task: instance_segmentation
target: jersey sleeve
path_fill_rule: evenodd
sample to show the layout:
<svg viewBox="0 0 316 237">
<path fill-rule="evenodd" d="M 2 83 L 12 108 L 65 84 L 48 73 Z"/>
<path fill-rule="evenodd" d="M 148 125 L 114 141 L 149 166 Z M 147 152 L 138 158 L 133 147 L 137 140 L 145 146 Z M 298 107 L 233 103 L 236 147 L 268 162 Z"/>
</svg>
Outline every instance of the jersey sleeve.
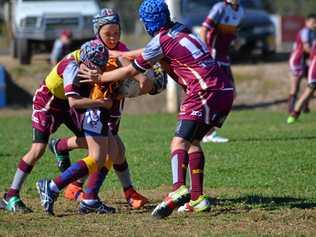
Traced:
<svg viewBox="0 0 316 237">
<path fill-rule="evenodd" d="M 210 11 L 208 15 L 202 25 L 208 29 L 211 29 L 215 27 L 215 25 L 219 23 L 224 10 L 224 6 L 223 3 L 218 3 L 217 5 L 216 3 Z"/>
<path fill-rule="evenodd" d="M 64 87 L 65 94 L 66 96 L 73 95 L 80 95 L 80 87 L 77 75 L 79 70 L 79 65 L 75 61 L 71 61 L 66 67 L 63 73 Z"/>
<path fill-rule="evenodd" d="M 309 43 L 309 33 L 310 33 L 308 29 L 306 28 L 304 28 L 300 33 L 300 38 L 303 43 Z"/>
<path fill-rule="evenodd" d="M 140 72 L 144 72 L 157 62 L 164 57 L 163 51 L 160 42 L 160 34 L 158 34 L 147 44 L 143 50 L 142 54 L 137 57 L 133 62 L 133 66 Z"/>
</svg>

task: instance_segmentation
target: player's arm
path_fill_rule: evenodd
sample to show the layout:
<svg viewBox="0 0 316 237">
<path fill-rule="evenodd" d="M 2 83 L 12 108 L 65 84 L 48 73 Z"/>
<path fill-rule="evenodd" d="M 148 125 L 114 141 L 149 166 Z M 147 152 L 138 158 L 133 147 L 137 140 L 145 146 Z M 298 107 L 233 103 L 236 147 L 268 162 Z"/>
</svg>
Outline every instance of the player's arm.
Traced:
<svg viewBox="0 0 316 237">
<path fill-rule="evenodd" d="M 138 49 L 130 51 L 120 51 L 110 50 L 109 52 L 110 56 L 118 58 L 118 57 L 122 57 L 127 59 L 132 60 L 139 56 L 142 53 L 143 49 L 144 48 L 139 48 L 141 49 Z"/>
<path fill-rule="evenodd" d="M 108 98 L 93 100 L 89 98 L 81 97 L 80 95 L 74 94 L 72 94 L 67 96 L 69 104 L 70 107 L 79 109 L 90 108 L 103 107 L 101 108 L 110 109 L 112 106 L 112 100 Z"/>
<path fill-rule="evenodd" d="M 79 70 L 79 66 L 78 63 L 74 62 L 70 62 L 66 67 L 63 73 L 64 86 L 65 96 L 67 97 L 68 101 L 70 107 L 82 109 L 83 108 L 87 108 L 102 107 L 108 109 L 112 108 L 112 100 L 110 99 L 105 99 L 93 100 L 89 98 L 83 97 L 80 94 L 80 85 L 78 75 Z"/>
<path fill-rule="evenodd" d="M 220 18 L 222 17 L 222 13 L 223 9 L 222 10 L 222 5 L 218 4 L 211 9 L 208 15 L 204 21 L 201 28 L 200 33 L 201 39 L 209 46 L 211 46 L 212 45 L 217 33 L 217 25 L 219 21 L 220 23 Z"/>
</svg>

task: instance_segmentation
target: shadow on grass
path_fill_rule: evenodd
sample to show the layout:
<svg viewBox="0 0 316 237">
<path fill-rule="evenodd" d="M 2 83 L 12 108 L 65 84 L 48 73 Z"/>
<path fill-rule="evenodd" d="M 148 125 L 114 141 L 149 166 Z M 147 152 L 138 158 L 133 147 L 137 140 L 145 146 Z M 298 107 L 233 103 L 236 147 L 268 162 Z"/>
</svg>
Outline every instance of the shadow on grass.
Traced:
<svg viewBox="0 0 316 237">
<path fill-rule="evenodd" d="M 288 141 L 305 140 L 316 140 L 316 136 L 303 136 L 301 137 L 298 136 L 294 137 L 282 137 L 272 138 L 268 137 L 256 138 L 252 138 L 236 139 L 232 139 L 229 141 L 234 142 L 254 142 L 271 141 Z"/>
<path fill-rule="evenodd" d="M 269 101 L 267 102 L 263 102 L 251 104 L 238 104 L 233 106 L 233 110 L 236 111 L 250 110 L 260 108 L 267 108 L 271 106 L 287 103 L 288 99 L 278 99 L 276 100 Z"/>
<path fill-rule="evenodd" d="M 11 76 L 5 69 L 4 74 L 5 72 L 6 84 L 6 94 L 7 104 L 10 106 L 26 107 L 32 104 L 32 100 L 33 96 L 24 89 L 22 88 L 13 81 Z"/>
<path fill-rule="evenodd" d="M 218 214 L 227 213 L 235 213 L 247 212 L 253 209 L 257 209 L 274 210 L 285 208 L 311 209 L 316 207 L 316 203 L 310 200 L 290 197 L 266 197 L 258 195 L 249 195 L 243 197 L 227 199 L 211 199 L 211 203 L 216 206 L 219 207 Z"/>
</svg>

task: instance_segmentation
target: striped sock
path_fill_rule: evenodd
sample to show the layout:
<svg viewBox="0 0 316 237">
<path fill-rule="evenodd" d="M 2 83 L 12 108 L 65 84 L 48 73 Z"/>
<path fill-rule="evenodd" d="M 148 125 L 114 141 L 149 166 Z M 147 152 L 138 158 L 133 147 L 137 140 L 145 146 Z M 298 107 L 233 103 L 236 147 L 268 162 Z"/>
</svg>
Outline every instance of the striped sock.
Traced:
<svg viewBox="0 0 316 237">
<path fill-rule="evenodd" d="M 60 191 L 62 189 L 72 182 L 89 174 L 91 174 L 97 171 L 98 167 L 97 168 L 97 164 L 94 159 L 88 156 L 88 157 L 73 164 L 66 170 L 60 175 L 54 179 L 54 182 Z"/>
<path fill-rule="evenodd" d="M 14 196 L 19 196 L 19 192 L 23 184 L 27 177 L 30 173 L 33 168 L 33 166 L 28 164 L 22 159 L 21 159 L 18 164 L 18 166 L 14 177 L 10 188 L 8 192 L 7 193 L 6 198 L 9 199 Z"/>
<path fill-rule="evenodd" d="M 173 191 L 177 190 L 180 186 L 185 185 L 186 179 L 186 174 L 188 163 L 188 154 L 186 150 L 177 150 L 173 152 L 171 156 L 171 163 L 173 179 Z"/>
<path fill-rule="evenodd" d="M 56 145 L 56 150 L 60 153 L 64 154 L 69 152 L 70 150 L 68 146 L 68 142 L 67 144 L 68 138 L 61 138 Z"/>
<path fill-rule="evenodd" d="M 87 183 L 87 185 L 83 194 L 83 199 L 88 200 L 97 200 L 99 191 L 105 179 L 108 172 L 108 170 L 104 167 L 102 167 L 101 170 L 89 175 Z"/>
<path fill-rule="evenodd" d="M 203 189 L 204 165 L 205 161 L 203 152 L 195 152 L 189 154 L 189 164 L 191 179 L 191 200 L 196 200 L 200 197 L 199 196 L 203 194 Z"/>
<path fill-rule="evenodd" d="M 133 187 L 132 182 L 130 176 L 130 174 L 127 161 L 126 160 L 121 164 L 113 164 L 113 169 L 114 167 L 115 172 L 118 177 L 120 181 L 124 191 L 128 190 L 129 188 Z"/>
</svg>

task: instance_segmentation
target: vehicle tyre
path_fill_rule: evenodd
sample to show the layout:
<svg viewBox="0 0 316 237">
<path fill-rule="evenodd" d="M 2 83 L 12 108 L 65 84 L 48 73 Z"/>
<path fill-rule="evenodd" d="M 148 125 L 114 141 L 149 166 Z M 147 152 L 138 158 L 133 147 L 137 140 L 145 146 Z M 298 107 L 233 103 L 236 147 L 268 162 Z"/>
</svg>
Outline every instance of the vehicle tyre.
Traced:
<svg viewBox="0 0 316 237">
<path fill-rule="evenodd" d="M 25 39 L 18 39 L 17 44 L 18 52 L 18 56 L 20 64 L 24 64 L 24 65 L 32 63 L 31 62 L 31 44 L 29 40 Z"/>
</svg>

